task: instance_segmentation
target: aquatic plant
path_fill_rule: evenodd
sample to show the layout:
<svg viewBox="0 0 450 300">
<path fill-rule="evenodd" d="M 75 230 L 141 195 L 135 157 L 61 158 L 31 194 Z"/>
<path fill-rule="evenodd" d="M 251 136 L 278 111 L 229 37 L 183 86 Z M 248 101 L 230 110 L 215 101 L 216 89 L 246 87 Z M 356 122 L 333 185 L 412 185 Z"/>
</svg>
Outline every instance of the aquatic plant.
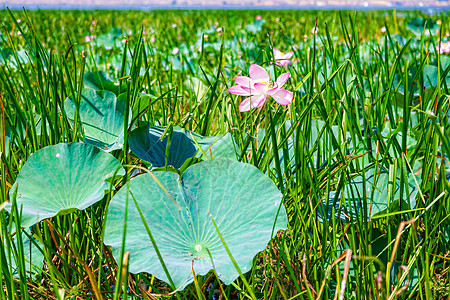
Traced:
<svg viewBox="0 0 450 300">
<path fill-rule="evenodd" d="M 83 210 L 97 202 L 103 199 L 106 190 L 111 189 L 111 183 L 107 181 L 115 175 L 123 175 L 124 171 L 118 160 L 111 155 L 89 144 L 77 143 L 61 143 L 53 146 L 48 146 L 32 154 L 20 171 L 16 181 L 10 191 L 10 197 L 15 200 L 19 211 L 22 217 L 20 225 L 24 227 L 28 227 L 44 219 L 78 210 Z M 11 203 L 5 208 L 11 213 Z"/>
<path fill-rule="evenodd" d="M 140 175 L 133 179 L 113 197 L 108 209 L 104 240 L 105 244 L 112 246 L 114 256 L 119 262 L 122 248 L 130 253 L 129 270 L 133 273 L 148 272 L 171 284 L 173 288 L 184 287 L 193 281 L 193 272 L 198 275 L 205 275 L 213 268 L 223 283 L 230 285 L 239 275 L 239 268 L 244 273 L 252 269 L 252 258 L 265 248 L 267 244 L 279 229 L 287 229 L 287 218 L 282 202 L 282 195 L 270 179 L 253 166 L 229 160 L 213 159 L 190 166 L 181 176 L 171 172 L 156 172 Z M 234 266 L 232 259 L 237 263 L 238 269 Z M 232 256 L 227 253 L 226 244 Z M 216 230 L 214 222 L 218 225 Z"/>
</svg>

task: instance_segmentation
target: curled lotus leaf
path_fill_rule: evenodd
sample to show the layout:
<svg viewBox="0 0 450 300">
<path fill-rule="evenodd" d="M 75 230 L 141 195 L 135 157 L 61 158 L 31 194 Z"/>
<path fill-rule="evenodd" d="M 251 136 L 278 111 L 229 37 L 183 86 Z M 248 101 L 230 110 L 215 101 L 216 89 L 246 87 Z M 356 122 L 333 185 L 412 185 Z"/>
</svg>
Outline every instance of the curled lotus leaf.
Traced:
<svg viewBox="0 0 450 300">
<path fill-rule="evenodd" d="M 79 115 L 85 131 L 85 142 L 98 147 L 106 151 L 110 151 L 122 148 L 124 131 L 125 105 L 123 99 L 118 99 L 115 94 L 109 91 L 96 91 L 92 89 L 83 89 L 79 109 Z M 76 111 L 76 103 L 73 97 L 68 97 L 65 102 L 65 109 L 69 118 L 73 121 Z M 128 117 L 131 122 L 131 110 Z"/>
<path fill-rule="evenodd" d="M 166 150 L 168 146 L 169 136 L 168 132 L 164 135 L 165 131 L 165 127 L 157 127 L 141 126 L 141 127 L 134 129 L 129 135 L 128 139 L 131 151 L 138 157 L 151 163 L 153 167 L 157 168 L 166 166 Z M 167 159 L 167 165 L 170 165 L 176 168 L 180 168 L 186 160 L 194 156 L 197 151 L 195 145 L 185 134 L 174 130 L 170 142 L 170 147 Z"/>
<path fill-rule="evenodd" d="M 170 275 L 176 287 L 183 287 L 193 281 L 191 267 L 199 276 L 208 273 L 214 266 L 219 278 L 227 285 L 231 283 L 239 276 L 212 222 L 213 217 L 224 240 L 242 272 L 251 270 L 253 257 L 264 249 L 277 230 L 287 228 L 287 217 L 282 201 L 282 195 L 270 178 L 265 175 L 252 165 L 224 159 L 212 159 L 191 166 L 180 176 L 171 172 L 156 172 L 140 175 L 133 179 L 112 198 L 108 209 L 104 240 L 105 244 L 111 246 L 116 260 L 120 259 L 125 214 L 127 210 L 127 225 L 124 249 L 130 253 L 129 270 L 133 273 L 147 272 L 168 283 L 168 280 L 150 240 L 134 201 L 138 204 Z"/>
<path fill-rule="evenodd" d="M 119 95 L 119 82 L 115 83 L 105 72 L 101 71 L 97 71 L 93 72 L 89 71 L 84 74 L 84 82 L 85 88 L 91 88 L 95 90 L 106 90 L 112 92 L 116 95 Z"/>
<path fill-rule="evenodd" d="M 128 138 L 129 145 L 132 152 L 141 159 L 151 163 L 154 168 L 162 167 L 169 165 L 178 169 L 182 167 L 187 160 L 195 156 L 200 156 L 204 155 L 210 158 L 219 158 L 236 159 L 235 146 L 230 133 L 224 135 L 205 137 L 174 125 L 171 136 L 169 140 L 170 132 L 166 127 L 152 126 L 144 125 L 131 131 Z M 166 152 L 170 140 L 170 147 L 168 153 Z"/>
</svg>

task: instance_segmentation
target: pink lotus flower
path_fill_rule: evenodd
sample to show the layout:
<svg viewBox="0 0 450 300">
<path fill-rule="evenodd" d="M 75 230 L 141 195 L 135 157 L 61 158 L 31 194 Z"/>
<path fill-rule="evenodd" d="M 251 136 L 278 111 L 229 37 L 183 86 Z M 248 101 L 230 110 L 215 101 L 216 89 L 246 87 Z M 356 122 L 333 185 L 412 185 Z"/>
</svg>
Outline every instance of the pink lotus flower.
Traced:
<svg viewBox="0 0 450 300">
<path fill-rule="evenodd" d="M 255 18 L 255 20 L 259 21 L 260 20 L 262 19 L 261 15 L 257 15 Z"/>
<path fill-rule="evenodd" d="M 85 42 L 88 43 L 89 43 L 95 39 L 97 37 L 94 35 L 86 35 L 85 38 Z"/>
<path fill-rule="evenodd" d="M 287 64 L 291 65 L 292 63 L 290 59 L 293 55 L 295 53 L 291 51 L 291 52 L 284 53 L 279 50 L 280 49 L 274 48 L 273 49 L 274 57 L 276 61 L 276 65 L 283 67 L 287 65 Z"/>
<path fill-rule="evenodd" d="M 242 76 L 236 76 L 234 79 L 238 85 L 231 87 L 226 90 L 230 93 L 242 96 L 250 96 L 242 101 L 239 107 L 239 111 L 242 112 L 248 111 L 252 109 L 261 107 L 267 101 L 267 96 L 271 96 L 275 101 L 281 105 L 289 105 L 293 99 L 293 94 L 294 93 L 281 88 L 290 77 L 290 73 L 287 72 L 280 75 L 275 82 L 272 82 L 268 73 L 264 68 L 255 64 L 251 64 L 249 68 L 249 73 L 250 77 Z"/>
<path fill-rule="evenodd" d="M 450 54 L 450 41 L 445 42 L 441 41 L 439 48 L 440 50 L 440 54 Z"/>
</svg>

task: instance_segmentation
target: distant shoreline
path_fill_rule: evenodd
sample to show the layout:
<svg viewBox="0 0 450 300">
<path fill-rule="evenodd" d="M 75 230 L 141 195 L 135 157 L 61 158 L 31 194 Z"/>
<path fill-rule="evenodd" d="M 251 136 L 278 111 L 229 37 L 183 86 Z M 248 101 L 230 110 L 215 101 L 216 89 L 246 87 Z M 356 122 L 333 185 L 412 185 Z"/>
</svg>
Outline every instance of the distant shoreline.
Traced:
<svg viewBox="0 0 450 300">
<path fill-rule="evenodd" d="M 137 10 L 141 11 L 164 10 L 359 10 L 363 11 L 380 10 L 404 10 L 441 11 L 450 11 L 450 6 L 440 6 L 436 5 L 432 6 L 404 6 L 400 5 L 392 6 L 373 5 L 368 7 L 361 5 L 329 5 L 325 6 L 309 5 L 291 5 L 269 6 L 261 6 L 257 7 L 248 5 L 246 6 L 242 5 L 238 6 L 226 5 L 228 6 L 220 5 L 160 5 L 156 6 L 152 5 L 69 5 L 37 4 L 30 5 L 10 4 L 1 4 L 0 9 L 22 10 L 24 8 L 28 10 Z"/>
</svg>

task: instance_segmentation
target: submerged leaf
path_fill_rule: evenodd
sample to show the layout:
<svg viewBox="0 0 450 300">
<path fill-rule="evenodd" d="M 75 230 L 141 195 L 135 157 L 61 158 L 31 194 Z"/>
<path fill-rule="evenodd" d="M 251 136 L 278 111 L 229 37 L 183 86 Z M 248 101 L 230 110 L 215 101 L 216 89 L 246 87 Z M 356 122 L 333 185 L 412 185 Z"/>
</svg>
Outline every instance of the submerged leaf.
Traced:
<svg viewBox="0 0 450 300">
<path fill-rule="evenodd" d="M 152 172 L 158 182 L 149 174 L 143 174 L 131 180 L 128 188 L 122 188 L 112 199 L 108 209 L 104 242 L 112 247 L 116 261 L 120 256 L 125 209 L 125 204 L 128 198 L 128 214 L 125 250 L 130 252 L 129 270 L 133 273 L 148 272 L 165 281 L 168 280 L 152 245 L 134 202 L 138 203 L 174 283 L 179 287 L 193 281 L 191 272 L 192 262 L 196 274 L 203 275 L 213 269 L 207 249 L 211 254 L 218 276 L 226 284 L 230 284 L 239 276 L 231 261 L 210 218 L 210 212 L 240 269 L 245 273 L 251 269 L 253 257 L 264 248 L 278 229 L 286 229 L 287 219 L 284 207 L 281 202 L 282 196 L 272 181 L 254 166 L 229 160 L 218 160 L 214 159 L 199 163 L 188 168 L 181 177 L 172 172 Z M 277 224 L 272 232 L 275 220 Z"/>
</svg>

